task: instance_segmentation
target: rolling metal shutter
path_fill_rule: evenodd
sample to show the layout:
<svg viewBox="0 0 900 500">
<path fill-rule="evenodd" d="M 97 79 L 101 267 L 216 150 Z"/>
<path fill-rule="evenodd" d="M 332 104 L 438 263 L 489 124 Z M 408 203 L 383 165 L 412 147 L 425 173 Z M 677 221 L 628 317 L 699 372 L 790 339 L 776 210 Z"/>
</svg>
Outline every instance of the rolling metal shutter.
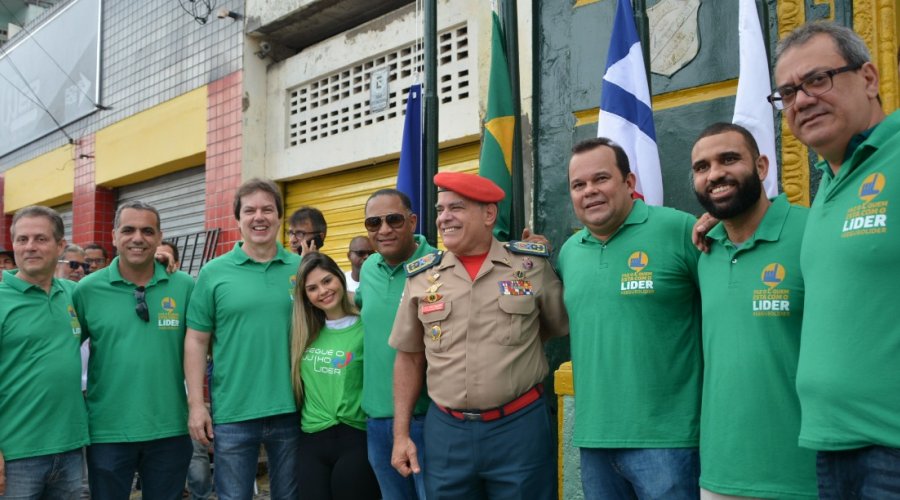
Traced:
<svg viewBox="0 0 900 500">
<path fill-rule="evenodd" d="M 368 236 L 363 224 L 365 203 L 371 193 L 379 189 L 396 187 L 396 178 L 399 161 L 393 160 L 379 164 L 291 182 L 286 185 L 284 243 L 289 241 L 287 234 L 289 217 L 296 209 L 306 205 L 317 208 L 322 211 L 328 225 L 328 232 L 323 252 L 329 255 L 345 270 L 350 270 L 350 265 L 346 256 L 350 240 L 357 235 Z M 471 143 L 442 150 L 439 155 L 439 171 L 478 172 L 479 143 Z"/>
<path fill-rule="evenodd" d="M 73 208 L 72 204 L 64 204 L 52 208 L 57 211 L 62 218 L 65 230 L 64 235 L 67 244 L 72 244 L 73 214 Z"/>
</svg>

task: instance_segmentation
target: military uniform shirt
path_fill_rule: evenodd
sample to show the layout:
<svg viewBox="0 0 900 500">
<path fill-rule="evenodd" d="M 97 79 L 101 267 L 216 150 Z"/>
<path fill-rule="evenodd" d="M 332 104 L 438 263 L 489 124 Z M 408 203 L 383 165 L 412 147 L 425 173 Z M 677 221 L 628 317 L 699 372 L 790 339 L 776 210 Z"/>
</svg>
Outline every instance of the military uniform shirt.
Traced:
<svg viewBox="0 0 900 500">
<path fill-rule="evenodd" d="M 355 294 L 355 299 L 360 308 L 360 314 L 365 332 L 364 343 L 366 358 L 364 365 L 362 408 L 370 418 L 393 418 L 393 366 L 397 351 L 388 344 L 389 338 L 406 280 L 405 264 L 416 260 L 436 250 L 420 235 L 416 235 L 415 240 L 418 245 L 415 251 L 407 261 L 392 268 L 384 260 L 380 254 L 374 253 L 363 263 L 360 273 L 360 285 Z M 428 405 L 427 390 L 424 386 L 422 395 L 416 403 L 413 414 L 424 414 Z"/>
<path fill-rule="evenodd" d="M 80 448 L 89 442 L 86 410 L 80 387 L 81 362 L 80 357 L 81 327 L 73 306 L 70 294 L 74 282 L 53 278 L 49 295 L 41 288 L 18 278 L 18 271 L 5 271 L 0 286 L 0 448 L 6 461 L 64 452 Z"/>
<path fill-rule="evenodd" d="M 548 374 L 548 366 L 541 339 L 568 334 L 568 319 L 563 305 L 560 281 L 546 258 L 512 253 L 495 239 L 474 282 L 460 261 L 451 252 L 445 252 L 438 264 L 408 278 L 390 338 L 390 345 L 403 352 L 425 352 L 427 361 L 427 383 L 429 395 L 437 404 L 454 409 L 481 410 L 498 407 L 525 393 Z"/>
<path fill-rule="evenodd" d="M 297 411 L 291 383 L 290 356 L 290 337 L 293 294 L 300 257 L 287 251 L 279 245 L 276 256 L 266 263 L 255 262 L 242 249 L 242 242 L 237 242 L 232 251 L 209 262 L 200 272 L 188 312 L 188 328 L 212 334 L 213 373 L 210 382 L 213 420 L 216 424 L 238 422 Z"/>
<path fill-rule="evenodd" d="M 598 240 L 585 228 L 570 237 L 560 251 L 559 267 L 565 290 L 565 303 L 571 320 L 571 347 L 575 392 L 575 413 L 574 444 L 580 447 L 617 448 L 647 448 L 692 447 L 698 444 L 702 366 L 700 336 L 700 298 L 696 283 L 696 269 L 699 252 L 691 242 L 691 232 L 695 219 L 688 214 L 664 207 L 650 207 L 638 199 L 622 226 L 604 243 Z"/>
<path fill-rule="evenodd" d="M 707 236 L 713 240 L 708 254 L 701 255 L 698 266 L 702 302 L 704 373 L 700 442 L 701 486 L 718 494 L 780 499 L 818 498 L 815 452 L 800 448 L 797 443 L 800 426 L 800 406 L 794 386 L 803 318 L 804 284 L 799 265 L 800 246 L 808 209 L 788 204 L 784 194 L 774 199 L 752 237 L 738 248 L 730 242 L 723 224 L 716 225 Z"/>
<path fill-rule="evenodd" d="M 91 353 L 88 365 L 87 400 L 91 443 L 139 442 L 188 434 L 187 421 L 188 414 L 183 373 L 185 317 L 194 283 L 191 275 L 178 271 L 169 275 L 162 264 L 155 263 L 154 275 L 145 287 L 145 297 L 150 321 L 144 322 L 136 313 L 135 284 L 124 279 L 118 270 L 119 256 L 108 266 L 85 277 L 76 285 L 73 299 L 86 336 L 91 342 Z"/>
<path fill-rule="evenodd" d="M 900 224 L 896 204 L 900 203 L 900 112 L 894 112 L 878 125 L 844 162 L 835 176 L 825 161 L 816 166 L 823 172 L 821 184 L 810 211 L 801 249 L 801 264 L 806 286 L 806 302 L 797 378 L 797 388 L 802 410 L 800 445 L 817 450 L 840 450 L 876 445 L 900 448 L 900 323 L 896 309 L 898 284 L 900 280 Z"/>
</svg>

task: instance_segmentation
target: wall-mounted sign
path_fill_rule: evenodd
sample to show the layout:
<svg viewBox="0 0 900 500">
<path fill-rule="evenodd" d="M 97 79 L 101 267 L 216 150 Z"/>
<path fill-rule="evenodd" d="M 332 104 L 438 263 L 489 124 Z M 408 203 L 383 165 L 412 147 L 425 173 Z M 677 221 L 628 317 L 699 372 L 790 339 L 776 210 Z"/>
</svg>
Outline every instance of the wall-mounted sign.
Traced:
<svg viewBox="0 0 900 500">
<path fill-rule="evenodd" d="M 655 73 L 670 76 L 685 66 L 697 55 L 699 48 L 698 13 L 700 0 L 663 0 L 647 9 L 647 15 L 649 19 L 650 43 L 649 47 L 651 71 Z"/>
<path fill-rule="evenodd" d="M 375 113 L 383 111 L 387 109 L 389 102 L 389 67 L 382 67 L 372 70 L 370 78 L 370 112 Z"/>
</svg>

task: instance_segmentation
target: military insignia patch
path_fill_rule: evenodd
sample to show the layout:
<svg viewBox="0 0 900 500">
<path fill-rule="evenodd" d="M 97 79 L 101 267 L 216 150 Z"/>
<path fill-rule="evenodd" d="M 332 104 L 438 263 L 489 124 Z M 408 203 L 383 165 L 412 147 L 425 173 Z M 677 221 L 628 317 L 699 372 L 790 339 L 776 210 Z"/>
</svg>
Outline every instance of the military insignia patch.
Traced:
<svg viewBox="0 0 900 500">
<path fill-rule="evenodd" d="M 440 250 L 426 255 L 414 261 L 410 262 L 405 266 L 407 274 L 407 277 L 411 277 L 439 263 L 443 254 Z"/>
<path fill-rule="evenodd" d="M 521 241 L 510 241 L 506 246 L 507 249 L 513 253 L 539 256 L 544 257 L 549 257 L 549 250 L 547 245 L 541 243 Z"/>
</svg>

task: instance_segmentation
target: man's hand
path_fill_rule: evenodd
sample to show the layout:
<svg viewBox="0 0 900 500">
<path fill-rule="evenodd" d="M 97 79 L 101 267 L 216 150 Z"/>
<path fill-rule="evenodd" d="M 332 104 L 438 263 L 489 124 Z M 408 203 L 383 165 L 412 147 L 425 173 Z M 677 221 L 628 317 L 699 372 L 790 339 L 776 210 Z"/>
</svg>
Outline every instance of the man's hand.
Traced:
<svg viewBox="0 0 900 500">
<path fill-rule="evenodd" d="M 170 258 L 170 255 L 164 252 L 156 252 L 155 257 L 156 261 L 165 266 L 167 274 L 172 274 L 177 270 L 176 263 L 173 259 Z"/>
<path fill-rule="evenodd" d="M 706 237 L 707 233 L 720 221 L 708 213 L 703 213 L 693 227 L 692 240 L 695 246 L 702 252 L 708 252 L 710 247 Z"/>
<path fill-rule="evenodd" d="M 417 474 L 421 472 L 417 457 L 417 449 L 412 439 L 408 436 L 395 436 L 391 460 L 391 465 L 404 477 L 409 477 L 410 474 Z"/>
<path fill-rule="evenodd" d="M 2 451 L 0 451 L 0 495 L 5 495 L 6 482 L 5 467 L 5 463 Z"/>
<path fill-rule="evenodd" d="M 200 405 L 192 405 L 190 409 L 188 426 L 191 438 L 208 447 L 211 441 L 214 437 L 213 427 L 209 412 L 205 404 Z"/>
<path fill-rule="evenodd" d="M 310 239 L 306 240 L 300 240 L 299 252 L 301 256 L 306 255 L 312 252 L 317 252 L 318 250 L 317 246 L 314 239 Z"/>
<path fill-rule="evenodd" d="M 552 249 L 549 240 L 545 236 L 538 234 L 533 234 L 530 229 L 526 227 L 523 230 L 521 240 L 534 243 L 539 243 L 545 245 L 549 253 Z"/>
</svg>

